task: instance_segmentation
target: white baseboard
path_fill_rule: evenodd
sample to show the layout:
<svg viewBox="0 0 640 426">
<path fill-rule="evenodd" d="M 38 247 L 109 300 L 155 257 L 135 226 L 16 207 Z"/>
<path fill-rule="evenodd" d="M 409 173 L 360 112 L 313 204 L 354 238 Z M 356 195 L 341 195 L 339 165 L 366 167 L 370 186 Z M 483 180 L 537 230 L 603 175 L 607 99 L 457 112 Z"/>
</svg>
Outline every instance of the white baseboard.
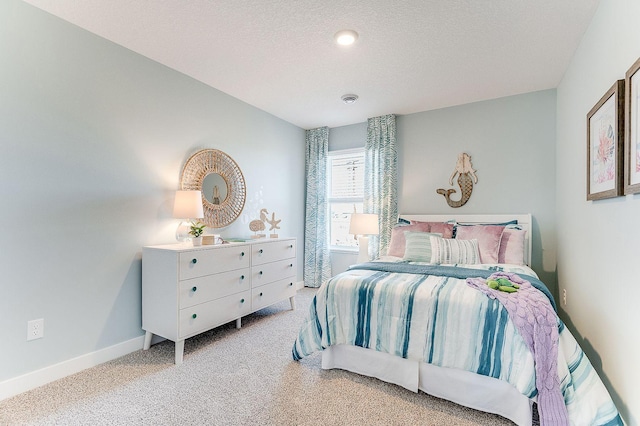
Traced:
<svg viewBox="0 0 640 426">
<path fill-rule="evenodd" d="M 30 390 L 89 368 L 93 367 L 136 351 L 143 348 L 144 336 L 139 337 L 93 352 L 83 355 L 13 378 L 0 382 L 0 401 Z"/>
</svg>

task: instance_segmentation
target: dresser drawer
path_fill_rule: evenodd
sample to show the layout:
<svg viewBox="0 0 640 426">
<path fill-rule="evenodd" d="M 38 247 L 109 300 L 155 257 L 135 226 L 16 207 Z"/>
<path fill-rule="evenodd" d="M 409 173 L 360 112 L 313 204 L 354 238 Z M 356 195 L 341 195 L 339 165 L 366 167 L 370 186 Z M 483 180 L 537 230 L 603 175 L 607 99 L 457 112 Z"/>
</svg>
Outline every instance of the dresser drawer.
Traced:
<svg viewBox="0 0 640 426">
<path fill-rule="evenodd" d="M 252 290 L 252 310 L 254 311 L 270 305 L 290 297 L 295 296 L 296 292 L 295 284 L 293 278 L 276 281 L 253 289 Z"/>
<path fill-rule="evenodd" d="M 179 338 L 183 339 L 218 326 L 248 314 L 252 311 L 251 306 L 251 291 L 246 291 L 232 295 L 197 305 L 179 310 Z"/>
<path fill-rule="evenodd" d="M 246 245 L 242 245 L 237 247 L 231 246 L 222 246 L 218 248 L 203 250 L 196 250 L 180 253 L 179 258 L 179 279 L 182 280 L 234 270 L 245 268 L 250 266 L 250 247 Z"/>
<path fill-rule="evenodd" d="M 240 292 L 250 290 L 250 276 L 251 272 L 250 268 L 246 268 L 228 272 L 180 281 L 179 286 L 179 308 L 185 308 Z"/>
<path fill-rule="evenodd" d="M 277 261 L 282 259 L 295 258 L 296 256 L 296 251 L 295 240 L 285 240 L 279 241 L 273 241 L 253 244 L 251 248 L 252 260 L 252 265 L 257 265 Z"/>
<path fill-rule="evenodd" d="M 279 280 L 286 278 L 295 276 L 296 272 L 296 258 L 292 258 L 252 267 L 251 283 L 253 288 Z"/>
</svg>

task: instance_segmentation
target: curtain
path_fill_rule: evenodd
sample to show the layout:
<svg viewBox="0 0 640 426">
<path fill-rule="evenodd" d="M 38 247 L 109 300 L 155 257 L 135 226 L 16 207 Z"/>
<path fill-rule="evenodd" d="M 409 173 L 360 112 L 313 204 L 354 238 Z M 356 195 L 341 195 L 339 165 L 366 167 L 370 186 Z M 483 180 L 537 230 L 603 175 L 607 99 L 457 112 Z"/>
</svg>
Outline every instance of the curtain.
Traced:
<svg viewBox="0 0 640 426">
<path fill-rule="evenodd" d="M 378 214 L 379 220 L 379 235 L 370 237 L 369 255 L 374 258 L 386 254 L 390 240 L 392 227 L 397 220 L 398 213 L 397 202 L 397 166 L 398 160 L 396 144 L 396 126 L 395 115 L 386 115 L 368 119 L 367 136 L 365 147 L 364 212 Z"/>
<path fill-rule="evenodd" d="M 328 212 L 326 195 L 327 183 L 326 173 L 329 127 L 323 127 L 306 131 L 306 204 L 305 227 L 304 260 L 304 284 L 308 287 L 317 287 L 330 278 L 331 274 L 330 254 L 328 240 Z"/>
</svg>

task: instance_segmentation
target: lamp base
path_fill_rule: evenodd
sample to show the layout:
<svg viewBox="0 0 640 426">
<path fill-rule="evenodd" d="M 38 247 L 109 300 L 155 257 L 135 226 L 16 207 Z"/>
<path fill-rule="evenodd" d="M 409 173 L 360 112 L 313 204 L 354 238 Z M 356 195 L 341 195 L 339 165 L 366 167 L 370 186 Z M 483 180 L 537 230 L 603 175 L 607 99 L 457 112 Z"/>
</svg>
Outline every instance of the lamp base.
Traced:
<svg viewBox="0 0 640 426">
<path fill-rule="evenodd" d="M 359 236 L 358 239 L 359 252 L 357 260 L 357 263 L 364 263 L 369 261 L 370 260 L 369 255 L 369 237 L 365 236 Z"/>
<path fill-rule="evenodd" d="M 191 224 L 190 221 L 181 221 L 176 230 L 176 240 L 180 242 L 186 242 L 190 240 L 191 240 L 191 235 L 189 233 Z"/>
</svg>

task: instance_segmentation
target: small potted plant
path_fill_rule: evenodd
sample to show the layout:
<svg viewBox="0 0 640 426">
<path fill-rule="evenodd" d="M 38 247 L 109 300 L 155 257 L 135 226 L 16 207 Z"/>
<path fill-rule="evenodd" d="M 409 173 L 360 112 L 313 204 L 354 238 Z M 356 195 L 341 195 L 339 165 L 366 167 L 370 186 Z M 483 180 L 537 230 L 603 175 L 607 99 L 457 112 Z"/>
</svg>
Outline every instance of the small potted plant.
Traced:
<svg viewBox="0 0 640 426">
<path fill-rule="evenodd" d="M 191 222 L 189 234 L 192 236 L 192 242 L 193 246 L 202 246 L 202 235 L 206 226 L 206 225 L 198 221 L 194 222 Z"/>
</svg>

